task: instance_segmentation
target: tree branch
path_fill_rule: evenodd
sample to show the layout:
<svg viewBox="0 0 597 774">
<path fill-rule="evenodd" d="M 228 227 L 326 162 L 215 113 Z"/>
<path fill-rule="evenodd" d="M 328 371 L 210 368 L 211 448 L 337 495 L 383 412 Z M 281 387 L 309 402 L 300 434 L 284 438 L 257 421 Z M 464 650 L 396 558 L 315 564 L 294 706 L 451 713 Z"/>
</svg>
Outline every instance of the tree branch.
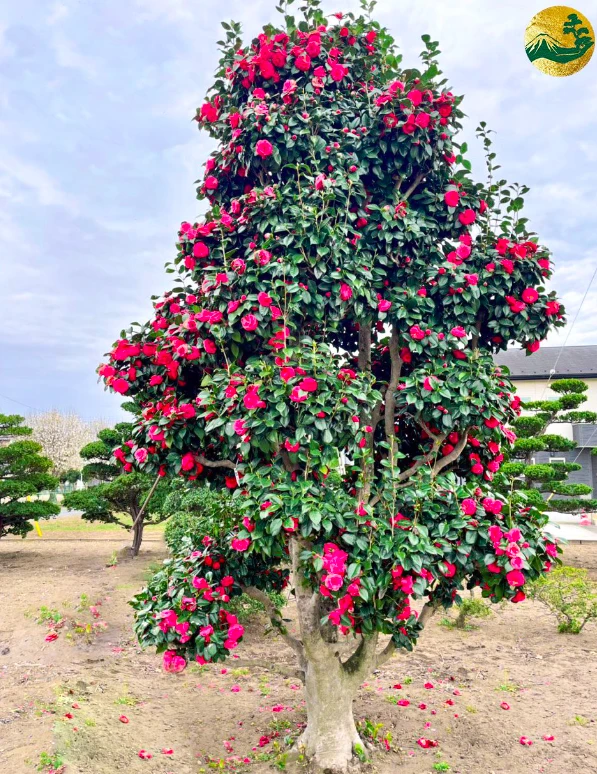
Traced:
<svg viewBox="0 0 597 774">
<path fill-rule="evenodd" d="M 398 481 L 401 482 L 406 480 L 412 476 L 420 467 L 429 463 L 434 456 L 436 456 L 439 449 L 446 437 L 446 433 L 439 436 L 433 434 L 434 440 L 432 448 L 427 454 L 417 460 L 413 466 L 401 472 L 398 477 Z"/>
<path fill-rule="evenodd" d="M 389 350 L 391 362 L 391 374 L 385 396 L 385 408 L 384 417 L 386 438 L 390 439 L 395 437 L 394 423 L 395 403 L 395 392 L 397 388 L 401 372 L 402 364 L 402 360 L 400 356 L 397 326 L 393 325 L 389 346 Z"/>
<path fill-rule="evenodd" d="M 303 643 L 289 633 L 280 612 L 276 607 L 267 593 L 253 586 L 243 586 L 242 589 L 246 595 L 258 601 L 263 605 L 272 624 L 287 643 L 295 652 L 298 656 L 302 667 L 305 657 Z"/>
<path fill-rule="evenodd" d="M 424 177 L 424 173 L 419 173 L 416 177 L 412 183 L 401 197 L 402 201 L 407 201 L 414 192 L 423 179 Z"/>
<path fill-rule="evenodd" d="M 452 451 L 440 460 L 436 462 L 432 470 L 432 477 L 434 477 L 447 466 L 459 458 L 463 451 L 468 441 L 468 430 L 466 430 Z"/>
<path fill-rule="evenodd" d="M 228 468 L 233 470 L 237 469 L 235 463 L 230 460 L 209 460 L 202 455 L 197 455 L 197 460 L 203 465 L 207 467 L 223 467 Z"/>
<path fill-rule="evenodd" d="M 390 660 L 397 649 L 392 639 L 390 640 L 382 651 L 376 656 L 374 664 L 376 670 L 378 669 Z M 424 627 L 429 619 L 435 614 L 436 609 L 431 603 L 426 603 L 419 614 L 418 621 Z"/>
</svg>

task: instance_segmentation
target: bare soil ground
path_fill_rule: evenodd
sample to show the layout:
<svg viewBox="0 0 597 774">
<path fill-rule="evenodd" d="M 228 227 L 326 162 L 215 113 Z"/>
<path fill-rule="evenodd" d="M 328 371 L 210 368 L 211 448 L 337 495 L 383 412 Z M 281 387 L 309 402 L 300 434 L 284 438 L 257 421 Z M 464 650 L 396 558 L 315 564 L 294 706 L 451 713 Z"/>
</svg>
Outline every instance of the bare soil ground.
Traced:
<svg viewBox="0 0 597 774">
<path fill-rule="evenodd" d="M 301 683 L 267 668 L 292 663 L 292 654 L 281 641 L 263 635 L 259 620 L 250 624 L 238 658 L 223 666 L 191 667 L 180 675 L 165 675 L 158 656 L 140 651 L 132 635 L 132 615 L 126 601 L 142 586 L 148 569 L 166 555 L 159 531 L 148 532 L 140 558 L 106 567 L 109 557 L 125 540 L 124 532 L 69 531 L 68 524 L 43 536 L 0 542 L 0 771 L 10 774 L 32 774 L 44 753 L 62 757 L 67 774 L 149 773 L 192 774 L 209 770 L 265 772 L 283 768 L 284 737 L 306 721 Z M 384 774 L 425 774 L 439 771 L 469 774 L 597 773 L 597 627 L 588 627 L 580 636 L 558 635 L 554 621 L 540 604 L 527 603 L 499 608 L 473 632 L 446 629 L 433 619 L 414 654 L 398 655 L 360 688 L 355 715 L 377 727 L 378 740 L 391 733 L 390 753 L 379 744 L 370 770 Z M 564 556 L 568 563 L 589 568 L 597 579 L 597 544 L 569 545 Z M 55 641 L 45 642 L 49 623 L 36 623 L 42 606 L 62 614 L 68 622 Z M 438 742 L 438 747 L 424 750 L 415 743 L 421 736 Z M 143 760 L 137 753 L 145 749 L 153 757 Z M 520 745 L 521 735 L 533 741 L 531 746 Z M 394 704 L 398 699 L 410 702 L 407 707 Z M 73 632 L 74 620 L 83 633 Z M 243 666 L 254 659 L 260 666 Z M 88 605 L 96 606 L 96 619 Z"/>
</svg>

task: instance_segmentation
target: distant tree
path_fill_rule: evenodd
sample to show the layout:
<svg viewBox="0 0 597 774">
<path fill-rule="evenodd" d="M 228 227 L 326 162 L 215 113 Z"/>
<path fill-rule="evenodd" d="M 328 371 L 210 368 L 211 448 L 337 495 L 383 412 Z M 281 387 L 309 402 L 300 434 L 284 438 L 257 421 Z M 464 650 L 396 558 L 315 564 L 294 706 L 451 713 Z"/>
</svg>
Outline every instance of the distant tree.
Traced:
<svg viewBox="0 0 597 774">
<path fill-rule="evenodd" d="M 47 489 L 54 489 L 59 481 L 48 473 L 52 466 L 52 460 L 38 454 L 42 449 L 40 444 L 24 437 L 31 435 L 31 429 L 23 425 L 24 418 L 20 416 L 0 414 L 0 437 L 21 439 L 0 448 L 0 537 L 9 534 L 24 536 L 32 529 L 31 520 L 47 519 L 59 513 L 61 508 L 53 503 L 42 501 L 29 502 L 24 499 Z"/>
<path fill-rule="evenodd" d="M 115 464 L 113 453 L 115 447 L 119 448 L 130 435 L 132 424 L 120 423 L 113 428 L 100 429 L 96 440 L 85 445 L 80 451 L 81 458 L 88 461 L 82 470 L 82 477 L 86 482 L 97 481 L 101 483 L 83 490 L 65 495 L 63 504 L 68 510 L 82 510 L 82 518 L 89 521 L 119 524 L 129 530 L 131 525 L 123 516 L 129 516 L 133 522 L 133 540 L 131 548 L 132 556 L 137 556 L 141 546 L 145 523 L 160 523 L 169 515 L 162 509 L 165 498 L 169 491 L 169 483 L 165 480 L 158 482 L 154 489 L 155 477 L 143 473 L 131 472 L 122 472 L 122 466 Z M 151 491 L 151 498 L 142 514 L 141 509 Z"/>
<path fill-rule="evenodd" d="M 64 414 L 55 410 L 29 416 L 27 420 L 32 429 L 32 438 L 41 444 L 45 452 L 52 462 L 52 473 L 59 477 L 67 471 L 81 468 L 82 462 L 79 452 L 82 446 L 92 440 L 103 425 L 101 421 L 91 422 L 86 422 L 77 415 L 73 413 Z"/>
<path fill-rule="evenodd" d="M 61 473 L 59 477 L 61 483 L 67 483 L 74 484 L 80 479 L 81 473 L 80 469 L 71 468 Z"/>
<path fill-rule="evenodd" d="M 550 389 L 559 394 L 560 398 L 525 402 L 523 406 L 525 412 L 512 423 L 518 437 L 510 454 L 510 461 L 503 465 L 500 473 L 501 489 L 504 494 L 511 493 L 514 500 L 519 504 L 522 499 L 519 495 L 523 492 L 529 505 L 533 505 L 542 511 L 547 510 L 575 513 L 597 509 L 597 499 L 579 499 L 592 493 L 592 487 L 586 484 L 566 482 L 570 472 L 579 470 L 583 467 L 575 462 L 532 464 L 533 455 L 539 452 L 566 452 L 577 448 L 577 443 L 561 435 L 547 432 L 551 425 L 566 423 L 597 423 L 597 412 L 576 410 L 586 399 L 587 384 L 579 379 L 563 379 L 551 382 Z"/>
</svg>

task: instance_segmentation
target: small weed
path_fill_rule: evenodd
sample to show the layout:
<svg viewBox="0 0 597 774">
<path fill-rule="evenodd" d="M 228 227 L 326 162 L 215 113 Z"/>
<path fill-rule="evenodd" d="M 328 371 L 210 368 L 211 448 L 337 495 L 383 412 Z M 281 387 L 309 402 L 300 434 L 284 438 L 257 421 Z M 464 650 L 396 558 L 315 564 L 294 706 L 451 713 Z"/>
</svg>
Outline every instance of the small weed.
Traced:
<svg viewBox="0 0 597 774">
<path fill-rule="evenodd" d="M 286 719 L 277 719 L 277 718 L 270 721 L 268 725 L 269 729 L 273 731 L 281 732 L 289 730 L 292 726 L 291 721 Z"/>
<path fill-rule="evenodd" d="M 364 748 L 359 744 L 355 744 L 354 747 L 354 752 L 362 763 L 367 763 L 367 757 Z"/>
<path fill-rule="evenodd" d="M 96 725 L 96 721 L 88 718 L 89 719 L 85 719 L 84 722 L 85 726 L 90 727 L 95 727 Z"/>
<path fill-rule="evenodd" d="M 62 620 L 63 616 L 58 610 L 49 608 L 45 606 L 41 606 L 38 615 L 36 619 L 36 623 L 41 624 L 46 623 L 50 621 L 54 623 L 58 623 Z"/>
<path fill-rule="evenodd" d="M 125 685 L 125 689 L 123 695 L 118 697 L 114 702 L 116 705 L 129 706 L 135 706 L 140 703 L 140 699 L 130 695 Z"/>
<path fill-rule="evenodd" d="M 474 706 L 470 705 L 466 705 L 465 708 L 465 710 L 471 714 L 475 714 L 477 711 L 477 710 Z"/>
<path fill-rule="evenodd" d="M 271 691 L 267 681 L 267 677 L 262 675 L 259 679 L 259 688 L 261 696 L 268 696 Z"/>
<path fill-rule="evenodd" d="M 117 565 L 118 563 L 118 554 L 116 550 L 114 550 L 111 555 L 106 565 L 106 567 L 113 567 Z"/>
<path fill-rule="evenodd" d="M 569 725 L 575 725 L 584 726 L 588 725 L 589 721 L 587 718 L 581 715 L 576 715 L 570 722 L 569 720 Z"/>
<path fill-rule="evenodd" d="M 451 768 L 449 764 L 445 762 L 436 762 L 432 767 L 434 771 L 441 772 L 445 772 L 450 771 Z"/>
<path fill-rule="evenodd" d="M 385 696 L 385 700 L 389 703 L 396 705 L 398 700 L 399 700 L 399 696 L 398 696 L 391 694 L 386 694 Z"/>
<path fill-rule="evenodd" d="M 407 676 L 407 677 L 402 680 L 404 681 L 402 681 L 404 685 L 409 685 L 413 682 L 413 678 L 409 676 Z"/>
<path fill-rule="evenodd" d="M 44 751 L 40 753 L 39 762 L 36 769 L 39 772 L 48 772 L 52 771 L 56 773 L 63 771 L 64 762 L 60 754 L 56 753 L 52 755 Z"/>
<path fill-rule="evenodd" d="M 236 678 L 241 677 L 245 677 L 249 675 L 250 675 L 250 669 L 246 667 L 238 667 L 240 668 L 232 669 L 230 672 L 231 675 Z"/>
<path fill-rule="evenodd" d="M 504 682 L 498 685 L 496 689 L 498 691 L 513 693 L 515 693 L 520 689 L 520 685 L 510 680 L 507 671 L 504 674 Z"/>
<path fill-rule="evenodd" d="M 80 596 L 78 606 L 77 604 L 76 610 L 80 612 L 87 610 L 91 607 L 91 601 L 88 595 L 83 592 Z"/>
<path fill-rule="evenodd" d="M 286 771 L 286 766 L 288 759 L 288 753 L 284 752 L 279 755 L 276 759 L 274 763 L 274 767 L 282 771 Z"/>
</svg>

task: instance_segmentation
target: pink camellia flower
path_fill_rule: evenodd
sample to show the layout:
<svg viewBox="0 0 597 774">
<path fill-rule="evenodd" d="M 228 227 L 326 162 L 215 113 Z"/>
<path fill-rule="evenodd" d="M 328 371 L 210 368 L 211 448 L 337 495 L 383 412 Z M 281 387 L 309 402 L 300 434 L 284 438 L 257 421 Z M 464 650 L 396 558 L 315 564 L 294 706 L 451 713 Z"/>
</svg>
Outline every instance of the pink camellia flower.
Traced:
<svg viewBox="0 0 597 774">
<path fill-rule="evenodd" d="M 46 635 L 45 640 L 47 642 L 53 642 L 53 641 L 57 640 L 59 635 L 55 631 L 51 631 Z"/>
<path fill-rule="evenodd" d="M 254 331 L 258 327 L 259 323 L 256 317 L 251 314 L 247 314 L 241 318 L 241 324 L 244 330 L 249 331 Z"/>
<path fill-rule="evenodd" d="M 400 699 L 402 700 L 399 700 L 395 703 L 399 706 L 406 707 L 410 705 L 410 701 L 405 699 Z"/>
<path fill-rule="evenodd" d="M 538 300 L 539 296 L 538 292 L 533 288 L 526 288 L 521 295 L 523 301 L 528 304 L 533 304 Z"/>
<path fill-rule="evenodd" d="M 307 401 L 307 393 L 303 391 L 296 385 L 292 390 L 289 396 L 290 400 L 297 403 Z"/>
<path fill-rule="evenodd" d="M 237 258 L 232 261 L 230 265 L 232 270 L 236 272 L 239 276 L 245 273 L 246 267 L 246 263 L 242 258 Z"/>
<path fill-rule="evenodd" d="M 447 206 L 454 207 L 458 206 L 459 201 L 460 197 L 457 190 L 448 190 L 444 195 L 444 200 Z"/>
<path fill-rule="evenodd" d="M 204 577 L 194 576 L 191 582 L 192 586 L 196 589 L 201 591 L 209 588 L 209 583 Z"/>
<path fill-rule="evenodd" d="M 234 431 L 236 435 L 241 436 L 245 435 L 247 431 L 245 424 L 245 420 L 239 419 L 234 421 L 233 426 Z"/>
<path fill-rule="evenodd" d="M 272 299 L 268 293 L 262 291 L 258 295 L 257 299 L 259 304 L 262 306 L 269 307 L 272 303 Z"/>
<path fill-rule="evenodd" d="M 388 312 L 392 305 L 392 302 L 386 299 L 380 299 L 378 303 L 378 310 L 383 313 Z"/>
<path fill-rule="evenodd" d="M 419 341 L 425 338 L 426 334 L 418 325 L 413 325 L 409 331 L 410 335 L 414 340 Z"/>
<path fill-rule="evenodd" d="M 186 659 L 183 657 L 178 655 L 173 651 L 165 651 L 163 658 L 163 663 L 165 671 L 172 673 L 180 673 L 186 668 L 187 664 Z"/>
<path fill-rule="evenodd" d="M 209 191 L 217 190 L 219 183 L 216 177 L 212 176 L 208 176 L 205 180 L 205 188 Z"/>
<path fill-rule="evenodd" d="M 505 702 L 501 702 L 500 706 L 502 710 L 510 710 L 510 706 L 507 702 L 503 701 Z"/>
<path fill-rule="evenodd" d="M 138 463 L 143 464 L 146 460 L 148 456 L 148 451 L 144 448 L 140 448 L 135 451 L 134 456 Z"/>
<path fill-rule="evenodd" d="M 462 501 L 461 505 L 461 509 L 465 515 L 474 515 L 477 509 L 477 505 L 476 501 L 471 498 L 467 498 Z"/>
<path fill-rule="evenodd" d="M 543 735 L 542 738 L 544 741 L 549 742 L 553 742 L 555 739 L 554 735 Z"/>
<path fill-rule="evenodd" d="M 521 736 L 519 741 L 521 745 L 526 746 L 530 746 L 533 744 L 532 740 L 531 740 L 525 736 Z"/>
<path fill-rule="evenodd" d="M 556 557 L 557 555 L 557 548 L 556 544 L 550 543 L 546 543 L 545 546 L 545 550 L 548 555 L 552 557 Z"/>
<path fill-rule="evenodd" d="M 129 722 L 129 718 L 125 715 L 124 714 L 119 716 L 119 721 L 124 724 L 128 724 Z"/>
<path fill-rule="evenodd" d="M 342 576 L 338 574 L 331 573 L 325 576 L 324 583 L 325 587 L 332 591 L 337 591 L 341 588 L 343 584 L 343 580 Z"/>
<path fill-rule="evenodd" d="M 237 538 L 233 538 L 231 542 L 231 548 L 236 551 L 243 552 L 247 550 L 251 544 L 251 540 L 248 538 L 241 539 Z"/>
<path fill-rule="evenodd" d="M 152 759 L 153 755 L 149 752 L 143 749 L 141 749 L 138 753 L 138 757 L 142 759 L 143 760 L 147 760 Z"/>
<path fill-rule="evenodd" d="M 353 294 L 352 288 L 348 284 L 342 283 L 340 289 L 340 297 L 342 301 L 346 301 L 350 300 Z"/>
<path fill-rule="evenodd" d="M 330 76 L 334 82 L 338 82 L 342 81 L 344 77 L 348 74 L 348 68 L 341 64 L 337 62 L 333 62 L 331 65 Z"/>
<path fill-rule="evenodd" d="M 234 693 L 240 692 L 241 689 L 239 685 L 233 685 L 230 689 L 231 692 L 236 692 Z"/>
<path fill-rule="evenodd" d="M 205 639 L 207 639 L 211 637 L 211 636 L 214 632 L 213 626 L 209 625 L 208 625 L 201 627 L 199 630 L 199 635 Z"/>
<path fill-rule="evenodd" d="M 273 154 L 273 147 L 271 143 L 267 140 L 259 140 L 256 145 L 255 150 L 256 154 L 262 158 L 266 158 Z"/>
<path fill-rule="evenodd" d="M 478 275 L 476 274 L 465 274 L 464 276 L 466 281 L 468 285 L 477 285 L 478 283 Z"/>
<path fill-rule="evenodd" d="M 465 329 L 460 326 L 456 326 L 451 329 L 450 333 L 457 338 L 465 338 L 467 335 Z"/>
<path fill-rule="evenodd" d="M 433 391 L 434 387 L 430 377 L 425 377 L 423 384 L 423 386 L 424 390 L 429 391 Z"/>
<path fill-rule="evenodd" d="M 207 245 L 201 241 L 197 241 L 193 246 L 193 256 L 196 258 L 206 258 L 211 253 Z"/>
<path fill-rule="evenodd" d="M 526 581 L 524 574 L 519 570 L 512 570 L 506 574 L 506 579 L 508 583 L 511 587 L 516 587 L 523 586 Z"/>
</svg>

